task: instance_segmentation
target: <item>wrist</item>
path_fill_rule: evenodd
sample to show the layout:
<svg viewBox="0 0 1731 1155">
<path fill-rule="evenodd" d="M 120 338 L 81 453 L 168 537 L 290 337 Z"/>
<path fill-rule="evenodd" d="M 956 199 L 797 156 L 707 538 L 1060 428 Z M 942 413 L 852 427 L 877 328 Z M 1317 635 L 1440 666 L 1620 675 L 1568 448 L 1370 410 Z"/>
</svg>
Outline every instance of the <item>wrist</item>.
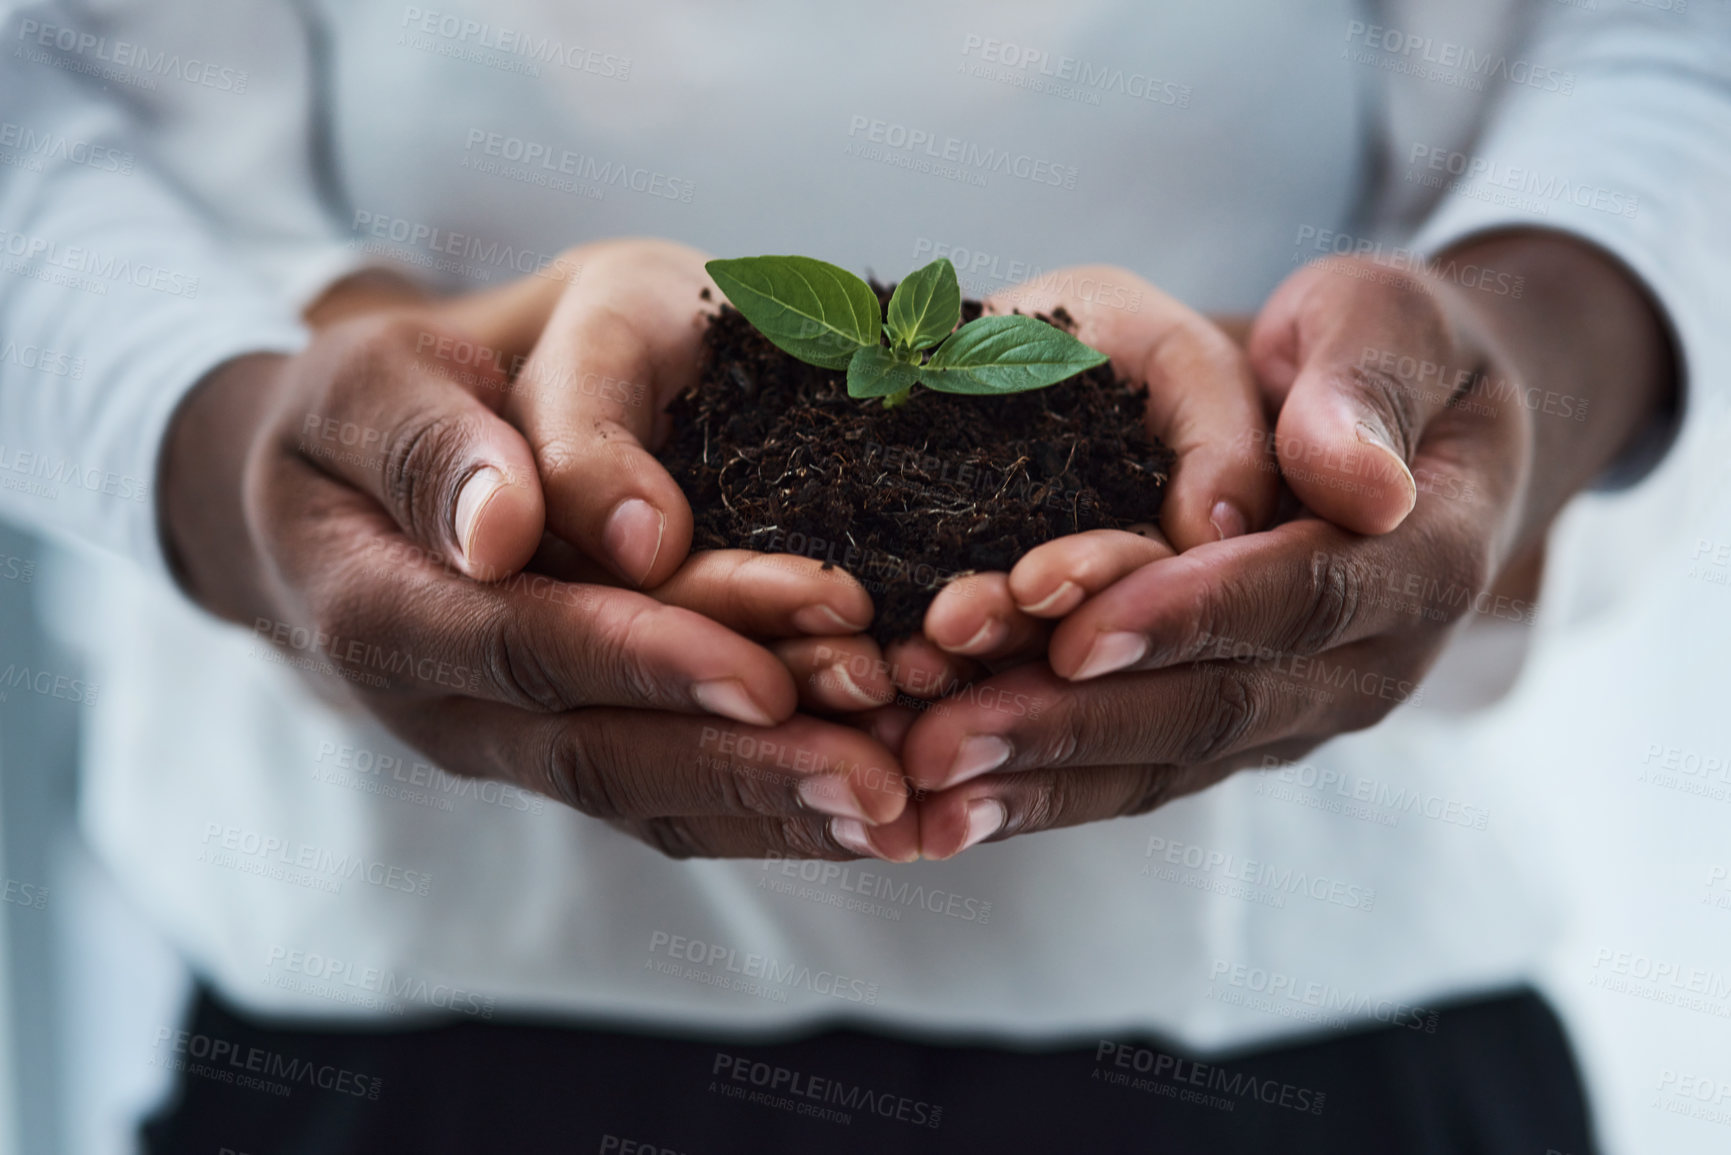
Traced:
<svg viewBox="0 0 1731 1155">
<path fill-rule="evenodd" d="M 289 357 L 262 353 L 239 356 L 213 369 L 188 393 L 171 421 L 164 440 L 159 483 L 158 525 L 166 557 L 183 591 L 203 608 L 228 621 L 249 622 L 269 607 L 266 585 L 247 511 L 247 470 L 265 428 L 275 393 L 274 385 Z"/>
<path fill-rule="evenodd" d="M 1491 351 L 1492 372 L 1505 378 L 1486 383 L 1499 404 L 1522 406 L 1528 423 L 1531 463 L 1514 533 L 1515 554 L 1539 545 L 1552 520 L 1568 499 L 1596 482 L 1674 402 L 1677 386 L 1674 352 L 1658 309 L 1635 278 L 1605 252 L 1565 234 L 1526 229 L 1476 238 L 1438 255 L 1437 264 L 1471 265 L 1521 279 L 1521 296 L 1489 296 L 1450 285 Z"/>
</svg>

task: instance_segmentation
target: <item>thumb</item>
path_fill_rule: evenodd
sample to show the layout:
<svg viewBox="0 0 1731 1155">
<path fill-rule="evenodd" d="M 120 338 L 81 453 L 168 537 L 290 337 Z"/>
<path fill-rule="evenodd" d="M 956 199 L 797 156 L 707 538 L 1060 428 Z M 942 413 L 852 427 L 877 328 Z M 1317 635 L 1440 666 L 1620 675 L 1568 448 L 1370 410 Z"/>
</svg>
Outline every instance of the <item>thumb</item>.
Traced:
<svg viewBox="0 0 1731 1155">
<path fill-rule="evenodd" d="M 1318 263 L 1294 274 L 1270 299 L 1252 330 L 1249 352 L 1253 370 L 1279 409 L 1273 446 L 1287 486 L 1311 511 L 1345 529 L 1364 534 L 1384 534 L 1400 526 L 1416 505 L 1418 490 L 1411 466 L 1427 426 L 1445 409 L 1457 374 L 1470 368 L 1455 341 L 1441 301 L 1422 278 L 1365 262 L 1345 260 Z"/>
</svg>

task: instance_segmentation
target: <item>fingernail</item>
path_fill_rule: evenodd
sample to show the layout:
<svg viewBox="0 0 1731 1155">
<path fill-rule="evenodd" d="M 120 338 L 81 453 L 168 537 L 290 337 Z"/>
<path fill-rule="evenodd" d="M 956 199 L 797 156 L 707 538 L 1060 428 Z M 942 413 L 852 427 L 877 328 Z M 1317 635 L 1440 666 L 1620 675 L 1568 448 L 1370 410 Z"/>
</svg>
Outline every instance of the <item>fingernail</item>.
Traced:
<svg viewBox="0 0 1731 1155">
<path fill-rule="evenodd" d="M 791 622 L 796 629 L 803 633 L 818 635 L 851 634 L 863 632 L 869 622 L 857 623 L 849 620 L 827 605 L 819 603 L 802 607 L 792 615 Z"/>
<path fill-rule="evenodd" d="M 845 778 L 832 774 L 821 774 L 801 778 L 797 790 L 801 803 L 811 809 L 833 817 L 856 820 L 863 823 L 869 819 Z"/>
<path fill-rule="evenodd" d="M 701 708 L 709 712 L 751 725 L 770 727 L 775 725 L 774 719 L 758 704 L 754 701 L 738 679 L 722 678 L 697 683 L 692 686 L 692 696 Z"/>
<path fill-rule="evenodd" d="M 1069 679 L 1075 683 L 1121 670 L 1141 660 L 1147 654 L 1148 644 L 1144 635 L 1130 632 L 1112 632 L 1099 635 L 1081 667 Z"/>
<path fill-rule="evenodd" d="M 837 816 L 830 821 L 830 832 L 833 839 L 839 844 L 856 854 L 886 861 L 892 861 L 871 844 L 867 827 L 857 819 Z"/>
<path fill-rule="evenodd" d="M 1009 742 L 997 735 L 974 735 L 964 740 L 961 744 L 943 783 L 946 788 L 955 785 L 996 769 L 1008 761 L 1012 753 L 1012 748 Z"/>
<path fill-rule="evenodd" d="M 481 514 L 494 496 L 504 488 L 505 478 L 501 470 L 486 464 L 475 471 L 463 484 L 459 492 L 454 511 L 453 524 L 455 535 L 465 562 L 472 563 L 472 549 Z"/>
<path fill-rule="evenodd" d="M 989 618 L 968 641 L 959 646 L 941 646 L 948 652 L 961 655 L 973 655 L 987 652 L 1001 643 L 1007 633 L 1007 625 L 997 618 Z"/>
<path fill-rule="evenodd" d="M 1382 433 L 1364 422 L 1358 422 L 1355 427 L 1355 433 L 1359 442 L 1386 454 L 1398 471 L 1404 482 L 1407 496 L 1407 505 L 1402 517 L 1416 505 L 1417 491 L 1416 482 L 1410 469 L 1403 457 Z"/>
<path fill-rule="evenodd" d="M 1055 590 L 1039 601 L 1030 605 L 1017 605 L 1022 612 L 1037 616 L 1063 616 L 1075 608 L 1082 600 L 1082 589 L 1071 580 L 1065 580 Z"/>
<path fill-rule="evenodd" d="M 872 708 L 883 704 L 883 699 L 875 698 L 862 689 L 851 676 L 845 663 L 837 663 L 827 669 L 834 686 L 857 703 L 863 708 Z"/>
<path fill-rule="evenodd" d="M 1211 512 L 1210 521 L 1218 536 L 1218 540 L 1227 540 L 1246 534 L 1248 527 L 1247 519 L 1239 508 L 1229 501 L 1221 500 L 1214 504 Z"/>
<path fill-rule="evenodd" d="M 1007 811 L 1002 802 L 996 799 L 987 798 L 974 800 L 967 806 L 967 833 L 958 854 L 994 835 L 1003 827 L 1007 818 Z"/>
<path fill-rule="evenodd" d="M 629 498 L 618 503 L 608 517 L 604 527 L 603 546 L 622 575 L 642 586 L 658 556 L 665 527 L 665 518 L 656 508 L 640 498 Z"/>
</svg>

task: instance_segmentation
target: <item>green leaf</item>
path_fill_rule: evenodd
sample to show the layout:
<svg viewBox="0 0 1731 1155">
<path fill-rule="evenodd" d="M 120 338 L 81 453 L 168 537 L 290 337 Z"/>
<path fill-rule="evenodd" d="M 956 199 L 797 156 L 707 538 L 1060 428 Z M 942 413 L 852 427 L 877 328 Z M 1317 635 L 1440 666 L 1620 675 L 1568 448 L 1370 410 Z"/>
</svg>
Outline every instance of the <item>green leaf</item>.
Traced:
<svg viewBox="0 0 1731 1155">
<path fill-rule="evenodd" d="M 904 392 L 918 382 L 921 369 L 894 357 L 891 351 L 880 345 L 874 345 L 857 351 L 849 363 L 847 378 L 849 396 L 859 399 L 892 395 Z"/>
<path fill-rule="evenodd" d="M 954 267 L 947 258 L 940 258 L 902 279 L 891 298 L 887 312 L 887 326 L 894 340 L 907 349 L 922 350 L 936 345 L 952 332 L 961 316 L 961 294 Z"/>
<path fill-rule="evenodd" d="M 919 372 L 919 382 L 936 391 L 967 394 L 1007 394 L 1047 387 L 1106 362 L 1109 358 L 1054 326 L 1032 317 L 1014 315 L 977 318 L 954 333 Z"/>
<path fill-rule="evenodd" d="M 859 348 L 877 345 L 881 316 L 877 296 L 865 281 L 831 264 L 802 256 L 766 256 L 707 262 L 706 268 L 733 306 L 776 346 L 804 362 L 830 369 L 845 369 Z"/>
</svg>

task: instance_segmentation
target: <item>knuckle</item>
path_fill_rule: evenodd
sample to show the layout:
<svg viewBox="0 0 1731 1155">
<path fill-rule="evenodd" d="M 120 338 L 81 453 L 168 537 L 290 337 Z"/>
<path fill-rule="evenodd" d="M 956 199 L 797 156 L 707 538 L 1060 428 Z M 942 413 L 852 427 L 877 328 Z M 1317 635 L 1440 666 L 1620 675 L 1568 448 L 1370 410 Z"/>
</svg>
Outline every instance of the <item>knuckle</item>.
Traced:
<svg viewBox="0 0 1731 1155">
<path fill-rule="evenodd" d="M 1214 668 L 1212 684 L 1201 685 L 1191 695 L 1183 722 L 1183 738 L 1178 745 L 1178 763 L 1191 764 L 1213 761 L 1240 745 L 1260 719 L 1263 712 L 1248 675 L 1238 670 Z"/>
<path fill-rule="evenodd" d="M 622 628 L 604 631 L 600 636 L 611 684 L 624 686 L 634 701 L 647 705 L 665 707 L 675 705 L 675 697 L 647 665 L 641 655 L 649 651 L 648 636 L 669 611 L 669 607 L 655 607 L 632 611 Z"/>
<path fill-rule="evenodd" d="M 421 542 L 444 544 L 453 533 L 447 513 L 463 477 L 459 476 L 466 459 L 465 447 L 471 432 L 465 419 L 448 412 L 422 411 L 405 416 L 390 433 L 381 463 L 381 490 L 406 532 Z"/>
<path fill-rule="evenodd" d="M 542 647 L 555 644 L 547 634 L 528 631 L 527 625 L 513 613 L 496 614 L 485 630 L 485 641 L 481 648 L 485 676 L 501 696 L 511 704 L 550 713 L 572 709 L 580 703 L 543 655 Z"/>
<path fill-rule="evenodd" d="M 835 860 L 851 860 L 860 856 L 843 847 L 830 836 L 828 820 L 816 822 L 808 819 L 789 819 L 779 823 L 779 837 L 782 853 L 793 858 Z"/>
<path fill-rule="evenodd" d="M 1305 595 L 1287 641 L 1290 649 L 1299 654 L 1308 655 L 1334 648 L 1347 637 L 1362 610 L 1366 584 L 1365 575 L 1357 564 L 1333 552 L 1319 550 L 1312 553 Z"/>
<path fill-rule="evenodd" d="M 605 751 L 596 751 L 569 727 L 554 731 L 540 763 L 546 777 L 544 791 L 577 811 L 604 821 L 619 821 L 628 817 L 630 810 L 622 798 L 613 774 L 614 764 L 605 755 Z"/>
<path fill-rule="evenodd" d="M 1174 798 L 1179 775 L 1171 766 L 1160 764 L 1143 764 L 1125 770 L 1128 777 L 1125 803 L 1120 816 L 1136 816 L 1149 813 Z"/>
<path fill-rule="evenodd" d="M 1052 829 L 1062 825 L 1065 815 L 1070 812 L 1072 789 L 1066 776 L 1047 772 L 1036 775 L 1028 784 L 1029 788 L 1021 801 L 1019 818 L 1015 819 L 1012 833 L 1020 834 Z"/>
<path fill-rule="evenodd" d="M 1346 370 L 1360 400 L 1376 413 L 1392 436 L 1404 459 L 1411 460 L 1416 449 L 1423 418 L 1421 401 L 1412 388 L 1395 376 L 1376 368 L 1355 363 Z"/>
<path fill-rule="evenodd" d="M 713 857 L 712 853 L 686 819 L 662 817 L 647 819 L 633 825 L 632 830 L 643 842 L 670 859 L 685 860 L 702 857 Z"/>
</svg>

